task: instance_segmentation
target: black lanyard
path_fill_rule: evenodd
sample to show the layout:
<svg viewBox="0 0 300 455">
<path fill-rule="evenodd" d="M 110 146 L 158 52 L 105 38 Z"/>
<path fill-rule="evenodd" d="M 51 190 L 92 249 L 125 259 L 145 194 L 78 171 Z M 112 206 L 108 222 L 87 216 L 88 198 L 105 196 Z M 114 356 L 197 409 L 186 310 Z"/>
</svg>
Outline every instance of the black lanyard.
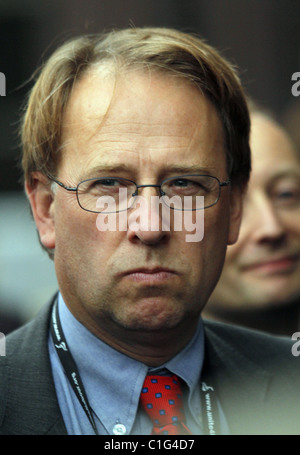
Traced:
<svg viewBox="0 0 300 455">
<path fill-rule="evenodd" d="M 58 312 L 58 305 L 56 300 L 52 314 L 50 329 L 53 343 L 62 365 L 70 383 L 79 401 L 89 420 L 96 435 L 99 435 L 95 422 L 92 409 L 89 404 L 87 396 L 75 362 L 67 345 L 61 325 Z M 219 423 L 217 418 L 218 414 L 217 402 L 214 388 L 206 378 L 203 378 L 201 385 L 201 392 L 202 406 L 204 430 L 204 434 L 209 435 L 215 435 L 219 433 Z"/>
<path fill-rule="evenodd" d="M 52 318 L 50 327 L 52 339 L 57 353 L 60 359 L 62 365 L 70 383 L 79 401 L 89 420 L 96 435 L 98 435 L 97 428 L 94 419 L 93 412 L 89 404 L 87 396 L 83 385 L 75 362 L 73 358 L 66 342 L 59 318 L 57 300 L 54 307 L 52 314 Z"/>
<path fill-rule="evenodd" d="M 219 424 L 220 426 L 219 417 L 218 406 L 216 398 L 214 386 L 210 385 L 211 381 L 207 384 L 207 382 L 203 381 L 201 383 L 201 390 L 202 408 L 204 431 L 204 435 L 218 435 L 220 432 Z"/>
</svg>

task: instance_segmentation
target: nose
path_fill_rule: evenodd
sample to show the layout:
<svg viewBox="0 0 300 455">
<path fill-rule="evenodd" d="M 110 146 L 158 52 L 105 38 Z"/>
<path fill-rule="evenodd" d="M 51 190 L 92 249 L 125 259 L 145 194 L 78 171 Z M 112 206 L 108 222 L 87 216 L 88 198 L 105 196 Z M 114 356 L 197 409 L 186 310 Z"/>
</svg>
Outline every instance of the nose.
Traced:
<svg viewBox="0 0 300 455">
<path fill-rule="evenodd" d="M 167 241 L 170 237 L 170 226 L 164 223 L 164 216 L 163 203 L 160 199 L 158 190 L 159 186 L 157 185 L 142 185 L 138 187 L 140 193 L 136 198 L 133 207 L 129 211 L 127 237 L 129 241 L 136 242 L 141 242 L 148 245 L 155 245 Z"/>
<path fill-rule="evenodd" d="M 252 225 L 252 233 L 254 240 L 258 243 L 277 243 L 283 240 L 286 234 L 285 227 L 280 215 L 268 197 L 265 197 L 258 200 L 252 210 L 248 212 L 248 220 L 251 216 L 252 220 L 251 227 Z"/>
</svg>

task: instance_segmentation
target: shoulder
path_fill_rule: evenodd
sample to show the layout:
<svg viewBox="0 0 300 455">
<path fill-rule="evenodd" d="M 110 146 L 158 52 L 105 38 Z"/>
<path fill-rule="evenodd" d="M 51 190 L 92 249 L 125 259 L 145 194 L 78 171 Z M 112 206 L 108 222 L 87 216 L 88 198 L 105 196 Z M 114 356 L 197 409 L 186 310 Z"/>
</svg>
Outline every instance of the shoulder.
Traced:
<svg viewBox="0 0 300 455">
<path fill-rule="evenodd" d="M 262 365 L 267 369 L 272 368 L 277 364 L 286 365 L 290 365 L 293 370 L 300 372 L 300 360 L 295 355 L 295 351 L 293 348 L 295 341 L 291 338 L 273 335 L 263 332 L 249 329 L 229 324 L 205 320 L 204 325 L 206 337 L 206 341 L 211 350 L 216 351 L 224 357 L 245 358 L 254 363 Z"/>
<path fill-rule="evenodd" d="M 283 347 L 290 346 L 292 342 L 291 338 L 283 336 L 278 336 L 274 335 L 261 331 L 247 328 L 236 325 L 219 322 L 204 320 L 204 324 L 205 330 L 208 336 L 217 339 L 221 338 L 225 338 L 226 340 L 234 342 L 239 340 L 246 344 L 254 346 L 263 344 L 267 347 L 271 347 L 276 346 L 276 348 L 281 346 Z"/>
<path fill-rule="evenodd" d="M 41 361 L 41 357 L 47 358 L 47 349 L 48 329 L 50 314 L 50 305 L 43 307 L 43 308 L 34 319 L 11 333 L 7 336 L 5 341 L 6 347 L 5 351 L 5 356 L 0 357 L 0 385 L 4 383 L 5 375 L 9 374 L 10 378 L 17 381 L 17 378 L 23 374 L 24 376 L 33 368 L 37 361 Z M 3 388 L 4 387 L 0 387 L 0 395 Z"/>
<path fill-rule="evenodd" d="M 52 300 L 49 304 L 45 305 L 33 319 L 21 327 L 9 334 L 6 339 L 6 356 L 9 358 L 21 358 L 25 353 L 30 351 L 32 356 L 33 351 L 40 349 L 40 345 L 46 343 L 50 316 L 50 312 L 52 305 Z"/>
<path fill-rule="evenodd" d="M 299 434 L 300 384 L 300 358 L 294 355 L 293 350 L 294 340 L 287 338 L 270 335 L 265 333 L 227 324 L 205 321 L 205 349 L 206 353 L 204 365 L 207 376 L 215 386 L 231 429 L 232 434 Z"/>
<path fill-rule="evenodd" d="M 56 422 L 60 423 L 58 428 L 63 428 L 57 402 L 54 385 L 52 378 L 51 368 L 48 351 L 48 344 L 49 324 L 52 304 L 47 304 L 33 320 L 9 335 L 6 340 L 6 356 L 0 358 L 0 434 L 45 434 L 55 427 Z"/>
</svg>

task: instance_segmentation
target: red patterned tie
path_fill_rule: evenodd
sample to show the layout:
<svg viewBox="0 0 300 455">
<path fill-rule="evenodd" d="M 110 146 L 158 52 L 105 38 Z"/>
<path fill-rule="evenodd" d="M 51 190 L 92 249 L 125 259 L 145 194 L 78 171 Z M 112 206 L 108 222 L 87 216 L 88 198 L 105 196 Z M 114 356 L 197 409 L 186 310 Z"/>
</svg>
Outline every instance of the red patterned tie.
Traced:
<svg viewBox="0 0 300 455">
<path fill-rule="evenodd" d="M 191 434 L 184 422 L 185 418 L 183 409 L 182 394 L 179 378 L 175 375 L 169 376 L 156 376 L 148 375 L 145 380 L 141 395 L 141 403 L 144 409 L 151 419 L 153 424 L 152 434 L 184 435 Z"/>
</svg>

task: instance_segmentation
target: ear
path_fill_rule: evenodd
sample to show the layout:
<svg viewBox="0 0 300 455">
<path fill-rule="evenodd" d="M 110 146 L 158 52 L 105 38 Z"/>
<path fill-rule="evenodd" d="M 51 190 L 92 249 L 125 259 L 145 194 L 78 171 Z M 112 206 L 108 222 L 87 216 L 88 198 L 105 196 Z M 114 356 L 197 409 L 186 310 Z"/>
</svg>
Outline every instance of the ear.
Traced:
<svg viewBox="0 0 300 455">
<path fill-rule="evenodd" d="M 39 233 L 40 240 L 43 246 L 48 249 L 53 249 L 55 246 L 55 239 L 54 218 L 53 209 L 54 197 L 49 180 L 41 172 L 34 172 L 31 177 L 31 181 L 25 183 L 25 190 L 29 200 L 37 229 Z"/>
<path fill-rule="evenodd" d="M 230 208 L 230 216 L 229 225 L 228 238 L 227 245 L 231 245 L 237 242 L 242 218 L 243 206 L 243 202 L 246 188 L 242 188 L 237 185 L 230 187 L 230 202 L 229 200 L 230 205 L 229 210 Z"/>
</svg>

